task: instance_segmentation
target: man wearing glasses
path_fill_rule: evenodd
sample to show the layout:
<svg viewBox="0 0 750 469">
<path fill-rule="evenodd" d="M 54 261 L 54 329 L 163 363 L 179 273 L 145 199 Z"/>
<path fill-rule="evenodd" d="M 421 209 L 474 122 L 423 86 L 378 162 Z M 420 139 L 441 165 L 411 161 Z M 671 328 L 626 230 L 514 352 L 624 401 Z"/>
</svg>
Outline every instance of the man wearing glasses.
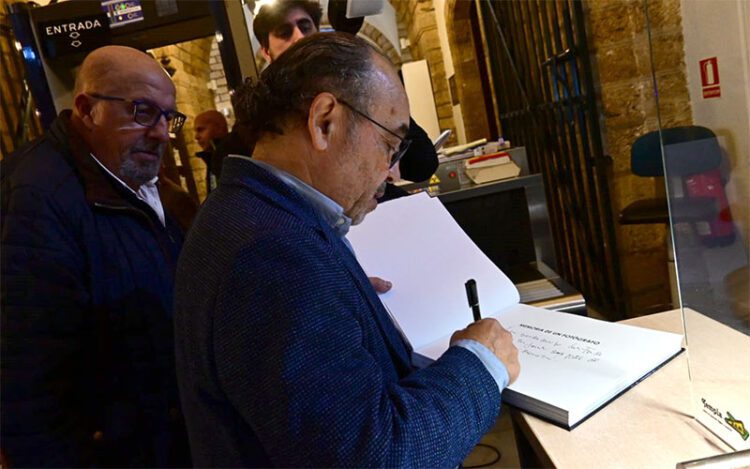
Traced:
<svg viewBox="0 0 750 469">
<path fill-rule="evenodd" d="M 61 113 L 45 135 L 2 161 L 2 448 L 11 466 L 183 466 L 190 463 L 178 400 L 174 372 L 172 314 L 174 270 L 182 241 L 182 232 L 161 204 L 157 174 L 171 132 L 178 132 L 186 118 L 175 110 L 175 86 L 157 62 L 139 50 L 111 45 L 91 52 L 81 66 L 75 83 L 73 109 Z"/>
<path fill-rule="evenodd" d="M 225 159 L 220 184 L 198 214 L 181 255 L 176 278 L 175 333 L 178 380 L 195 464 L 202 467 L 457 467 L 494 422 L 500 410 L 500 391 L 519 374 L 517 353 L 509 333 L 493 319 L 483 319 L 454 334 L 451 348 L 431 366 L 417 371 L 411 363 L 409 349 L 346 242 L 348 227 L 374 209 L 379 188 L 406 148 L 409 113 L 405 91 L 390 63 L 362 40 L 348 34 L 328 33 L 303 38 L 264 70 L 258 82 L 238 87 L 233 104 L 238 120 L 257 143 L 253 158 L 233 155 Z"/>
</svg>

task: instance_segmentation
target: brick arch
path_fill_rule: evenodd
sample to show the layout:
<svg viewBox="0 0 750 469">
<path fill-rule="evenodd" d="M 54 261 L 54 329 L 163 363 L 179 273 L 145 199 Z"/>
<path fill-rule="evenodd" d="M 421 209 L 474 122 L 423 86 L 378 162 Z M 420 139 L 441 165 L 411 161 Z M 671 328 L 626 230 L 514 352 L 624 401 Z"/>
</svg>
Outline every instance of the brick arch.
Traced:
<svg viewBox="0 0 750 469">
<path fill-rule="evenodd" d="M 368 40 L 381 52 L 388 57 L 391 62 L 397 67 L 400 67 L 402 61 L 401 57 L 392 44 L 385 36 L 382 32 L 373 26 L 365 22 L 358 35 Z"/>
<path fill-rule="evenodd" d="M 404 60 L 426 60 L 429 68 L 432 88 L 440 129 L 451 129 L 453 132 L 447 143 L 448 147 L 457 143 L 457 137 L 456 126 L 454 122 L 453 109 L 437 25 L 438 20 L 432 0 L 400 0 L 391 2 L 396 12 L 400 35 L 408 39 L 410 45 L 404 52 Z"/>
<path fill-rule="evenodd" d="M 449 45 L 453 61 L 456 87 L 459 102 L 461 106 L 467 142 L 484 137 L 491 138 L 498 136 L 491 135 L 485 103 L 485 93 L 483 89 L 479 67 L 485 67 L 484 63 L 478 63 L 470 15 L 473 2 L 458 0 L 447 0 L 445 7 L 445 19 L 447 28 Z"/>
</svg>

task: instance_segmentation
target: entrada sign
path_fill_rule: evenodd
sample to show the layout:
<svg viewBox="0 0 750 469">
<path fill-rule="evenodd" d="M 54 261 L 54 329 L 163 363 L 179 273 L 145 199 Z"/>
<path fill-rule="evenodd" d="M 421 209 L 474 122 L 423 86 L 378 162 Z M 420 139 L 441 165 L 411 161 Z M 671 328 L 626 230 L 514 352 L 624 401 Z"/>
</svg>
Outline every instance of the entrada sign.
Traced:
<svg viewBox="0 0 750 469">
<path fill-rule="evenodd" d="M 51 36 L 64 33 L 75 32 L 85 30 L 89 30 L 102 27 L 102 23 L 98 18 L 93 20 L 89 20 L 66 23 L 50 26 L 46 26 L 45 30 L 46 36 Z"/>
<path fill-rule="evenodd" d="M 46 57 L 50 59 L 81 52 L 86 52 L 111 43 L 109 24 L 105 13 L 38 23 L 37 28 L 44 52 Z"/>
</svg>

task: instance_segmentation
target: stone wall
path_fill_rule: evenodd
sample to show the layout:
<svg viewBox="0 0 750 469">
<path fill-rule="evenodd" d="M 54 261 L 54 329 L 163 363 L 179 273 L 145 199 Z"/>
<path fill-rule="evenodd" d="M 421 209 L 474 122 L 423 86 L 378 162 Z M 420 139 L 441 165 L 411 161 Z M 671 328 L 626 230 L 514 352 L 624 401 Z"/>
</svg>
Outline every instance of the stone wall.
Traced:
<svg viewBox="0 0 750 469">
<path fill-rule="evenodd" d="M 213 38 L 211 45 L 209 62 L 210 70 L 208 88 L 212 90 L 214 94 L 214 98 L 215 108 L 227 118 L 229 129 L 234 123 L 235 117 L 231 101 L 231 95 L 229 92 L 217 41 Z"/>
<path fill-rule="evenodd" d="M 486 110 L 485 97 L 480 75 L 480 67 L 485 67 L 486 63 L 478 61 L 471 17 L 472 2 L 461 0 L 447 0 L 445 11 L 445 20 L 452 61 L 454 66 L 457 97 L 462 109 L 463 121 L 467 142 L 483 138 L 489 139 L 499 137 L 491 134 Z"/>
<path fill-rule="evenodd" d="M 0 98 L 4 104 L 10 103 L 18 88 L 18 84 L 21 80 L 15 68 L 7 69 L 4 65 L 0 70 Z M 0 60 L 4 62 L 11 59 L 10 55 L 12 52 L 12 37 L 11 32 L 5 29 L 9 24 L 4 7 L 4 0 L 0 0 L 0 24 L 3 29 L 0 38 Z M 10 153 L 14 150 L 11 136 L 12 132 L 11 128 L 15 128 L 17 121 L 11 121 L 3 115 L 0 119 L 0 139 L 2 139 L 2 145 L 0 149 L 3 148 Z M 7 156 L 2 151 L 1 158 Z"/>
<path fill-rule="evenodd" d="M 660 178 L 644 178 L 633 175 L 630 166 L 630 151 L 632 143 L 641 135 L 658 129 L 658 121 L 645 10 L 641 0 L 588 0 L 586 4 L 589 41 L 597 84 L 597 92 L 601 108 L 600 116 L 605 145 L 605 153 L 613 157 L 613 206 L 616 214 L 635 200 L 665 196 L 664 181 Z M 667 229 L 665 224 L 617 226 L 621 265 L 631 315 L 638 315 L 668 304 L 670 300 L 667 264 Z M 686 78 L 680 15 L 680 0 L 648 1 L 649 14 L 651 22 L 655 73 L 658 82 L 662 128 L 691 124 L 692 118 Z"/>
<path fill-rule="evenodd" d="M 197 187 L 200 200 L 206 198 L 206 166 L 200 158 L 196 157 L 195 153 L 201 150 L 200 146 L 195 142 L 193 126 L 195 116 L 206 110 L 215 109 L 214 93 L 208 88 L 211 68 L 209 64 L 212 37 L 200 39 L 153 49 L 149 52 L 164 65 L 164 57 L 168 58 L 169 62 L 167 66 L 175 69 L 172 78 L 175 84 L 177 92 L 176 96 L 177 108 L 189 118 L 182 130 L 190 157 L 190 164 Z"/>
<path fill-rule="evenodd" d="M 408 33 L 409 47 L 409 53 L 414 60 L 426 60 L 430 71 L 432 85 L 440 130 L 451 129 L 452 134 L 446 146 L 455 145 L 457 133 L 453 117 L 453 112 L 449 87 L 445 71 L 444 62 L 439 39 L 435 11 L 432 0 L 401 0 L 393 3 L 399 23 L 405 24 Z"/>
<path fill-rule="evenodd" d="M 0 160 L 16 149 L 12 135 L 16 132 L 23 109 L 21 109 L 20 102 L 23 91 L 23 76 L 24 72 L 21 62 L 14 57 L 17 52 L 14 45 L 15 41 L 5 9 L 6 0 L 0 0 L 0 53 L 0 61 L 3 65 L 0 69 L 0 93 L 4 110 L 0 110 L 0 140 L 2 144 L 0 148 Z M 32 113 L 32 118 L 26 136 L 27 141 L 32 139 L 41 134 L 42 130 L 36 115 Z"/>
</svg>

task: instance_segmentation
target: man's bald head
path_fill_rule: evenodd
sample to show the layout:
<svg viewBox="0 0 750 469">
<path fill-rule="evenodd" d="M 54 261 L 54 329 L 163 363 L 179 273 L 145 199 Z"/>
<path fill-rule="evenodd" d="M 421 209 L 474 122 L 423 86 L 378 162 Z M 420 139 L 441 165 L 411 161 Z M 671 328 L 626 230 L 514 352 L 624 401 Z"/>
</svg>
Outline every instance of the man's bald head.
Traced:
<svg viewBox="0 0 750 469">
<path fill-rule="evenodd" d="M 223 114 L 215 110 L 208 110 L 195 117 L 194 124 L 195 139 L 203 150 L 208 150 L 211 146 L 213 140 L 224 138 L 228 133 L 228 128 L 226 120 Z"/>
<path fill-rule="evenodd" d="M 219 127 L 223 126 L 226 129 L 227 126 L 226 119 L 223 114 L 216 110 L 207 110 L 197 115 L 195 118 L 196 125 L 199 122 L 218 126 Z"/>
<path fill-rule="evenodd" d="M 99 48 L 90 53 L 84 60 L 77 74 L 74 90 L 74 96 L 84 92 L 89 93 L 94 92 L 105 94 L 120 92 L 123 88 L 132 85 L 138 86 L 144 75 L 154 74 L 163 76 L 164 80 L 170 84 L 174 94 L 174 87 L 169 76 L 155 59 L 144 52 L 130 47 L 113 45 Z"/>
</svg>

